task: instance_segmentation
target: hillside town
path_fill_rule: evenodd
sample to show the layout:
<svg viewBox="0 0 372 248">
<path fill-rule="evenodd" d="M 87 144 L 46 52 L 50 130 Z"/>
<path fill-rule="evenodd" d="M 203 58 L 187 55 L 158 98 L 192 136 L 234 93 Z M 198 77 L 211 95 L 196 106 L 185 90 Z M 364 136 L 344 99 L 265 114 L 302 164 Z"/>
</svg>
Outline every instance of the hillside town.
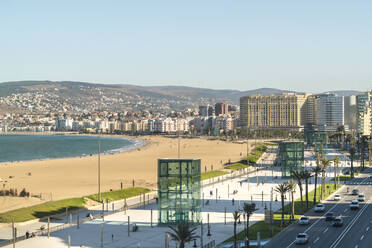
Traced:
<svg viewBox="0 0 372 248">
<path fill-rule="evenodd" d="M 172 133 L 219 136 L 234 133 L 238 130 L 273 129 L 300 131 L 305 127 L 311 127 L 323 132 L 335 132 L 340 125 L 347 129 L 365 135 L 371 135 L 372 119 L 372 94 L 368 92 L 359 95 L 345 96 L 339 96 L 335 94 L 295 94 L 289 93 L 265 96 L 261 95 L 256 95 L 241 97 L 239 106 L 223 103 L 201 105 L 197 108 L 186 108 L 182 111 L 169 109 L 168 111 L 149 109 L 134 108 L 130 111 L 107 111 L 107 104 L 115 104 L 107 98 L 99 102 L 93 102 L 89 104 L 60 104 L 60 101 L 53 100 L 53 95 L 45 95 L 31 92 L 18 95 L 13 94 L 7 97 L 0 98 L 0 104 L 5 104 L 18 106 L 24 109 L 24 113 L 15 113 L 11 112 L 0 115 L 0 132 L 46 132 L 55 131 L 67 132 L 71 131 L 85 133 L 110 133 L 135 135 L 146 134 L 167 134 Z M 85 105 L 97 105 L 93 109 L 84 108 Z M 102 111 L 97 111 L 98 105 L 102 105 Z"/>
</svg>

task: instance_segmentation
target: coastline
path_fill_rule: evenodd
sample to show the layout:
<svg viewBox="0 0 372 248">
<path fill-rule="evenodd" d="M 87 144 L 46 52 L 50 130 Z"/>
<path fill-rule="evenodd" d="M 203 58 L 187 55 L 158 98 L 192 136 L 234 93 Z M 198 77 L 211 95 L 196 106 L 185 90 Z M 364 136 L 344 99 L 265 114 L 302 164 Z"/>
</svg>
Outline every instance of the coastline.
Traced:
<svg viewBox="0 0 372 248">
<path fill-rule="evenodd" d="M 13 188 L 18 190 L 18 192 L 24 188 L 32 194 L 42 194 L 43 200 L 38 203 L 51 200 L 57 200 L 75 197 L 80 197 L 96 193 L 98 188 L 97 179 L 98 160 L 96 155 L 95 156 L 82 157 L 55 159 L 39 161 L 27 161 L 23 162 L 0 164 L 0 177 L 6 182 L 5 189 Z M 147 143 L 141 148 L 119 153 L 101 155 L 101 192 L 120 189 L 121 185 L 125 188 L 132 187 L 134 180 L 135 186 L 153 189 L 157 189 L 157 159 L 162 158 L 178 158 L 178 140 L 170 137 L 154 136 L 135 137 Z M 200 158 L 202 161 L 202 171 L 210 171 L 212 166 L 214 170 L 221 170 L 228 161 L 239 161 L 241 157 L 246 151 L 246 144 L 236 144 L 228 141 L 208 140 L 204 138 L 196 138 L 194 139 L 181 139 L 181 158 Z M 0 207 L 3 211 L 12 209 L 11 201 L 5 202 L 0 198 Z M 22 201 L 18 197 L 17 209 L 35 203 L 26 200 Z"/>
<path fill-rule="evenodd" d="M 119 139 L 123 139 L 127 140 L 132 143 L 126 146 L 105 151 L 106 152 L 101 152 L 101 156 L 106 155 L 111 155 L 119 153 L 123 153 L 142 148 L 148 144 L 144 139 L 130 137 L 125 135 L 120 135 L 102 134 L 101 137 L 108 138 Z M 0 135 L 26 135 L 30 136 L 34 135 L 43 136 L 41 135 L 58 136 L 73 136 L 71 137 L 81 136 L 98 137 L 98 135 L 91 134 L 67 133 L 51 132 L 46 133 L 39 132 L 41 133 L 35 132 L 32 133 L 28 132 L 8 132 L 6 133 L 0 133 Z M 52 158 L 44 158 L 36 159 L 20 160 L 4 161 L 0 161 L 0 166 L 4 164 L 11 163 L 9 164 L 16 163 L 34 161 L 46 161 L 60 159 L 80 158 L 87 157 L 98 156 L 97 152 L 89 154 L 83 154 L 75 156 L 71 156 Z"/>
</svg>

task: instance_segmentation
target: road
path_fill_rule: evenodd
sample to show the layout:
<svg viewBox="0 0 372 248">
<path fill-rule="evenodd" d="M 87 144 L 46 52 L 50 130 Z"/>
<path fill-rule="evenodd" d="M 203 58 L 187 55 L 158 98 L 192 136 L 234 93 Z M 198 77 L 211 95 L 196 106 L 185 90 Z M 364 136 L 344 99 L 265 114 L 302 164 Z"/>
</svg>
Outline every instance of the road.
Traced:
<svg viewBox="0 0 372 248">
<path fill-rule="evenodd" d="M 325 247 L 336 248 L 354 248 L 371 247 L 372 241 L 372 209 L 371 205 L 372 199 L 372 179 L 368 176 L 372 173 L 372 169 L 368 169 L 360 177 L 355 179 L 349 184 L 338 191 L 342 198 L 341 201 L 334 201 L 332 196 L 325 201 L 326 210 L 322 213 L 316 213 L 311 209 L 307 214 L 310 218 L 310 224 L 306 226 L 301 226 L 297 224 L 293 224 L 279 234 L 269 243 L 264 247 L 282 247 L 286 248 L 293 247 L 302 247 L 300 245 L 296 245 L 294 241 L 298 233 L 304 232 L 309 235 L 309 240 L 308 244 L 302 246 L 304 247 L 321 248 Z M 358 198 L 349 193 L 356 187 L 359 191 L 365 193 L 366 202 L 360 204 L 360 210 L 350 210 L 349 204 L 352 200 Z M 331 221 L 325 221 L 324 215 L 328 212 L 332 212 L 337 216 L 343 217 L 344 225 L 341 227 L 333 227 Z"/>
</svg>

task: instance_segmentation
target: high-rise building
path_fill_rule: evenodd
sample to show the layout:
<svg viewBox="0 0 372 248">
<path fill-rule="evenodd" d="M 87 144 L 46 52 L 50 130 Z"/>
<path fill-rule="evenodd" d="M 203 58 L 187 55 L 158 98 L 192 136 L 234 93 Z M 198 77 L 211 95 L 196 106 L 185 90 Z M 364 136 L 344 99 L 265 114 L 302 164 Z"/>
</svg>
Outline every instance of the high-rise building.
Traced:
<svg viewBox="0 0 372 248">
<path fill-rule="evenodd" d="M 215 114 L 216 116 L 223 115 L 227 115 L 228 113 L 228 109 L 229 105 L 224 103 L 216 103 L 215 106 Z"/>
<path fill-rule="evenodd" d="M 315 115 L 316 117 L 316 125 L 319 131 L 335 132 L 340 125 L 344 125 L 344 97 L 333 94 L 325 93 L 327 94 L 321 94 L 316 96 L 316 111 Z"/>
<path fill-rule="evenodd" d="M 200 105 L 199 108 L 199 115 L 202 116 L 206 117 L 211 116 L 213 116 L 213 111 L 214 113 L 213 107 L 209 105 Z"/>
<path fill-rule="evenodd" d="M 372 92 L 366 92 L 366 93 L 359 95 L 356 96 L 357 108 L 357 132 L 362 134 L 365 135 L 370 135 L 372 132 Z"/>
<path fill-rule="evenodd" d="M 346 130 L 347 128 L 350 130 L 356 130 L 357 128 L 357 113 L 356 96 L 354 95 L 350 95 L 352 96 L 345 96 L 344 99 L 344 118 Z"/>
<path fill-rule="evenodd" d="M 308 96 L 307 94 L 283 94 L 281 95 L 272 95 L 268 96 L 256 95 L 241 97 L 240 100 L 240 125 L 243 129 L 248 128 L 279 128 L 300 129 L 306 124 L 306 100 Z"/>
</svg>

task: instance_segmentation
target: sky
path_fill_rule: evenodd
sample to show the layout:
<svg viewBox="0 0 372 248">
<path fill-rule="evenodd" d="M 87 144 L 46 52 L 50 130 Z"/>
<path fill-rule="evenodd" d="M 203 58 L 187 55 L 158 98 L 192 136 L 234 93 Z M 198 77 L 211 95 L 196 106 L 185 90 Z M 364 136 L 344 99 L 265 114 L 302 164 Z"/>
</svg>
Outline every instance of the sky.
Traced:
<svg viewBox="0 0 372 248">
<path fill-rule="evenodd" d="M 122 83 L 142 85 L 177 85 L 206 88 L 247 90 L 266 87 L 311 92 L 352 89 L 365 91 L 372 89 L 372 0 L 328 0 L 294 1 L 282 0 L 239 0 L 229 1 L 211 0 L 157 1 L 95 0 L 65 0 L 61 1 L 39 0 L 0 0 L 0 82 L 24 80 L 47 80 L 60 81 L 65 80 L 101 83 Z"/>
</svg>

